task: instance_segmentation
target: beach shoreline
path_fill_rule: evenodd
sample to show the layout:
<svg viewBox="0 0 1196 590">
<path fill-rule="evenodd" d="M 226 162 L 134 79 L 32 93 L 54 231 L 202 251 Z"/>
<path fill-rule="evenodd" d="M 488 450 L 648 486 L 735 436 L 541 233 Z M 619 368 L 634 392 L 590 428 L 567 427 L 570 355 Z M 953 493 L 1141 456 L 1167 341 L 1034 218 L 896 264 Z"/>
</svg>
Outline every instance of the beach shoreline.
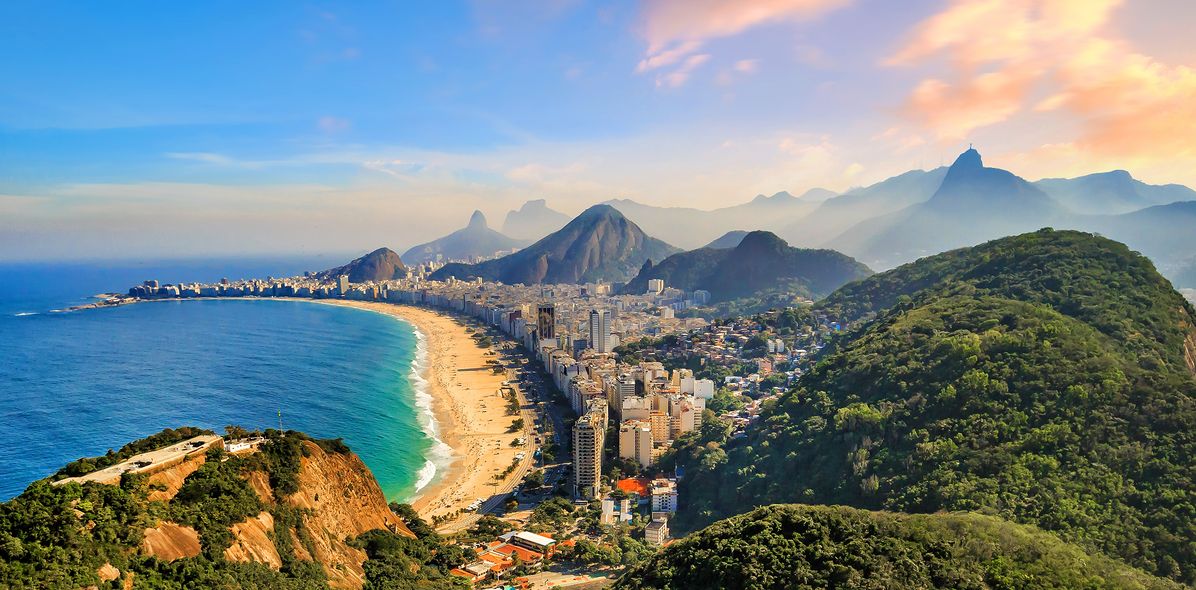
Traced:
<svg viewBox="0 0 1196 590">
<path fill-rule="evenodd" d="M 494 374 L 488 362 L 499 358 L 476 343 L 459 319 L 439 312 L 417 307 L 390 303 L 347 300 L 310 300 L 296 299 L 378 312 L 403 320 L 413 326 L 421 338 L 425 356 L 422 379 L 426 382 L 434 422 L 430 425 L 431 435 L 445 445 L 450 455 L 449 460 L 436 463 L 437 472 L 430 482 L 416 493 L 409 501 L 421 517 L 430 521 L 464 512 L 465 508 L 476 500 L 489 498 L 504 485 L 493 479 L 516 461 L 516 454 L 527 449 L 511 445 L 523 432 L 508 432 L 512 422 L 520 416 L 507 415 L 506 402 L 500 395 L 506 373 Z"/>
<path fill-rule="evenodd" d="M 511 487 L 511 477 L 496 479 L 515 462 L 517 453 L 531 451 L 529 446 L 512 446 L 515 439 L 528 435 L 527 431 L 508 432 L 512 422 L 523 415 L 507 415 L 507 402 L 499 394 L 507 375 L 493 373 L 489 361 L 500 359 L 474 340 L 461 319 L 439 311 L 404 304 L 341 299 L 314 299 L 298 297 L 246 298 L 236 297 L 211 297 L 202 300 L 294 301 L 346 307 L 388 315 L 414 327 L 418 344 L 408 377 L 421 412 L 420 423 L 433 442 L 427 459 L 436 471 L 428 482 L 417 481 L 417 488 L 411 497 L 403 499 L 412 505 L 420 516 L 430 522 L 438 518 L 443 526 L 470 514 L 466 508 L 476 500 L 490 498 L 497 492 Z M 77 311 L 116 306 L 111 304 L 98 304 L 58 311 Z M 528 469 L 531 459 L 526 457 L 512 477 L 519 477 Z M 122 302 L 118 305 L 164 301 L 186 301 L 194 299 L 163 299 Z M 425 479 L 422 468 L 418 480 Z"/>
</svg>

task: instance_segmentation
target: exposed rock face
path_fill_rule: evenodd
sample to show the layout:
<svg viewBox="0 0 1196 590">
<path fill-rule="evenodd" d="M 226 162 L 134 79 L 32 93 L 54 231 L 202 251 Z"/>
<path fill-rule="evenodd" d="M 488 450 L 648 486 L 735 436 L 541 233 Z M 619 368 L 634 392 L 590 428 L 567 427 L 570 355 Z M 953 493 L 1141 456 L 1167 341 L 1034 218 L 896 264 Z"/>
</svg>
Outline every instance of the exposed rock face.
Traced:
<svg viewBox="0 0 1196 590">
<path fill-rule="evenodd" d="M 225 560 L 238 562 L 261 562 L 275 569 L 281 568 L 282 560 L 270 537 L 274 532 L 274 517 L 267 511 L 263 511 L 255 517 L 234 525 L 231 529 L 235 539 L 234 543 L 224 551 Z"/>
<path fill-rule="evenodd" d="M 348 545 L 346 541 L 370 530 L 385 529 L 410 536 L 414 536 L 390 509 L 383 493 L 370 471 L 356 454 L 327 453 L 313 442 L 304 441 L 307 456 L 302 458 L 299 476 L 299 491 L 281 500 L 291 507 L 311 510 L 303 518 L 303 528 L 311 538 L 311 553 L 293 528 L 290 532 L 296 556 L 300 559 L 314 559 L 324 566 L 330 585 L 340 588 L 359 588 L 363 585 L 365 553 Z M 234 561 L 257 561 L 278 569 L 282 565 L 281 557 L 272 539 L 276 532 L 274 519 L 268 511 L 233 526 L 234 543 L 225 553 L 225 558 Z M 249 484 L 268 505 L 277 500 L 264 473 L 256 472 L 249 475 Z"/>
<path fill-rule="evenodd" d="M 146 529 L 144 535 L 141 548 L 144 554 L 153 556 L 164 561 L 172 561 L 177 559 L 196 556 L 200 554 L 201 550 L 197 532 L 191 527 L 176 524 L 172 522 L 165 521 L 160 523 L 158 527 Z"/>
<path fill-rule="evenodd" d="M 186 478 L 204 464 L 206 457 L 203 453 L 186 457 L 181 463 L 152 474 L 147 481 L 152 489 L 159 486 L 165 486 L 163 490 L 155 489 L 149 493 L 148 500 L 153 501 L 161 501 L 166 502 L 174 498 L 182 486 Z"/>
</svg>

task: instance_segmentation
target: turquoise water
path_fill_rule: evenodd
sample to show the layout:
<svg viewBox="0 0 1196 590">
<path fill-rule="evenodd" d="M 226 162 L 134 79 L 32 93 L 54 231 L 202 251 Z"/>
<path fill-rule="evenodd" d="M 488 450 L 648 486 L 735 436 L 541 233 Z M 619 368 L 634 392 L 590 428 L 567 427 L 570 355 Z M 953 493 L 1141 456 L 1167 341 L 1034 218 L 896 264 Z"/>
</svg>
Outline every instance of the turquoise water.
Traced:
<svg viewBox="0 0 1196 590">
<path fill-rule="evenodd" d="M 218 430 L 231 423 L 249 428 L 277 427 L 280 409 L 284 428 L 301 430 L 315 437 L 341 437 L 371 468 L 389 499 L 404 500 L 430 477 L 434 442 L 426 433 L 426 401 L 411 371 L 422 353 L 413 327 L 397 319 L 372 312 L 317 303 L 262 300 L 215 300 L 156 302 L 69 313 L 49 313 L 64 297 L 60 294 L 33 293 L 18 298 L 11 295 L 0 303 L 0 499 L 10 498 L 70 460 L 99 453 L 168 427 L 194 425 Z"/>
</svg>

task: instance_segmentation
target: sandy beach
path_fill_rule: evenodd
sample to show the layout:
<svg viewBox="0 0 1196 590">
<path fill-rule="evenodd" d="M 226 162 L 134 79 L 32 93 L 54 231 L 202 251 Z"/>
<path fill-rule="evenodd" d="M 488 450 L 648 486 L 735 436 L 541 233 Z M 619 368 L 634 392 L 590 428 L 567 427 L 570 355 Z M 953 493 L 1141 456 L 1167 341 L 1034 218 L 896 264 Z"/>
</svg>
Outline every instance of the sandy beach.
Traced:
<svg viewBox="0 0 1196 590">
<path fill-rule="evenodd" d="M 439 438 L 452 449 L 452 458 L 448 468 L 437 473 L 435 479 L 423 489 L 412 503 L 420 515 L 427 520 L 461 510 L 479 498 L 488 499 L 497 491 L 509 488 L 511 482 L 523 473 L 521 468 L 500 483 L 493 478 L 511 466 L 517 453 L 529 448 L 510 446 L 515 439 L 526 434 L 507 432 L 516 416 L 506 414 L 506 402 L 498 393 L 506 376 L 493 373 L 487 361 L 498 359 L 480 347 L 457 319 L 421 308 L 387 303 L 344 300 L 323 300 L 319 302 L 365 309 L 396 316 L 409 322 L 426 338 L 427 366 L 423 378 L 427 380 Z"/>
</svg>

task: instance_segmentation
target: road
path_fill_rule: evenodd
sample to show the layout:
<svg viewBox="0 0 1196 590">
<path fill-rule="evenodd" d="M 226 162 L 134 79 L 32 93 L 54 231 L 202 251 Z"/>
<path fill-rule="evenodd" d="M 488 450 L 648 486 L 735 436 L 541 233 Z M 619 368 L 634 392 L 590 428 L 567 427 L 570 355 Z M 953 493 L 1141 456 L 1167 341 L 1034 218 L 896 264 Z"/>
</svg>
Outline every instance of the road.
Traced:
<svg viewBox="0 0 1196 590">
<path fill-rule="evenodd" d="M 535 467 L 535 433 L 536 415 L 535 406 L 530 403 L 524 390 L 511 374 L 511 385 L 520 404 L 520 416 L 524 422 L 523 435 L 529 443 L 523 448 L 527 454 L 512 473 L 493 486 L 494 491 L 476 512 L 466 513 L 454 520 L 441 525 L 437 530 L 440 534 L 451 535 L 471 528 L 484 515 L 501 513 L 507 499 L 514 489 Z M 475 327 L 485 327 L 496 340 L 505 341 L 505 337 L 499 332 L 481 324 L 476 324 Z"/>
</svg>

